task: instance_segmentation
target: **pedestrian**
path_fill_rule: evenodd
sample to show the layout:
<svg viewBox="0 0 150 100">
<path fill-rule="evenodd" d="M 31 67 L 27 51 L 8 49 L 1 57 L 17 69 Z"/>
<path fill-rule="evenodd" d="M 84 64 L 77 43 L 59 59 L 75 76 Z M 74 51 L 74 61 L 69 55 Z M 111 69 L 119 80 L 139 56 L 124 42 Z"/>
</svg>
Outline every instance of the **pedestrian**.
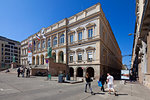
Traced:
<svg viewBox="0 0 150 100">
<path fill-rule="evenodd" d="M 101 91 L 105 92 L 104 85 L 106 81 L 105 77 L 104 76 L 103 74 L 99 79 L 99 80 L 102 84 L 101 89 Z"/>
<path fill-rule="evenodd" d="M 21 73 L 20 67 L 17 69 L 18 77 L 20 77 L 20 73 Z"/>
<path fill-rule="evenodd" d="M 24 77 L 25 69 L 25 67 L 23 67 L 22 70 L 22 77 Z"/>
<path fill-rule="evenodd" d="M 130 82 L 132 82 L 133 78 L 132 72 L 130 72 Z"/>
<path fill-rule="evenodd" d="M 85 92 L 87 92 L 87 87 L 88 85 L 91 92 L 92 95 L 94 95 L 91 87 L 91 82 L 93 81 L 87 72 L 85 78 L 86 83 L 85 88 Z"/>
<path fill-rule="evenodd" d="M 115 95 L 116 97 L 116 95 L 113 84 L 114 82 L 114 77 L 112 76 L 108 73 L 107 74 L 107 83 L 109 91 L 109 93 L 110 95 L 112 90 L 113 91 Z"/>
<path fill-rule="evenodd" d="M 31 69 L 27 68 L 26 73 L 26 77 L 30 77 L 30 70 Z"/>
</svg>

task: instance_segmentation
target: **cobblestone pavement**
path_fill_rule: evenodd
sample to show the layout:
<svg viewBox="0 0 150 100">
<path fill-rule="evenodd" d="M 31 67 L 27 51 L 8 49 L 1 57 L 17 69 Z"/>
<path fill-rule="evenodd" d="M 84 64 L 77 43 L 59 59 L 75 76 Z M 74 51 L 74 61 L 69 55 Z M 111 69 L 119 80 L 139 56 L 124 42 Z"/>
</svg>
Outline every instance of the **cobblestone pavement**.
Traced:
<svg viewBox="0 0 150 100">
<path fill-rule="evenodd" d="M 138 83 L 127 83 L 126 85 L 120 84 L 120 81 L 115 81 L 115 89 L 117 92 L 118 96 L 114 96 L 114 94 L 108 94 L 108 92 L 101 92 L 99 86 L 98 88 L 97 83 L 96 81 L 92 82 L 92 87 L 95 94 L 96 95 L 92 95 L 88 92 L 89 93 L 84 93 L 84 88 L 85 84 L 83 83 L 72 84 L 64 83 L 59 83 L 57 82 L 57 78 L 52 78 L 52 81 L 48 81 L 47 82 L 46 77 L 33 77 L 33 76 L 30 78 L 21 78 L 16 77 L 16 74 L 2 73 L 0 73 L 0 100 L 150 100 L 149 96 L 150 94 L 150 90 Z"/>
</svg>

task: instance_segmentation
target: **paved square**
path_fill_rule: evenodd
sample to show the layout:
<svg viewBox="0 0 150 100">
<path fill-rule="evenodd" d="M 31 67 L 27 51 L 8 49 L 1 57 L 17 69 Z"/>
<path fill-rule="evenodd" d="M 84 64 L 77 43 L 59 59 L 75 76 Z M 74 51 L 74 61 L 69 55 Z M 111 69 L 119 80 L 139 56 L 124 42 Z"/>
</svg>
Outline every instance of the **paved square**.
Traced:
<svg viewBox="0 0 150 100">
<path fill-rule="evenodd" d="M 97 83 L 95 80 L 92 84 L 92 87 L 95 94 L 96 95 L 92 95 L 89 93 L 84 93 L 84 88 L 85 84 L 83 83 L 72 84 L 64 83 L 59 83 L 57 82 L 57 78 L 53 78 L 52 81 L 48 81 L 47 82 L 46 77 L 37 77 L 25 78 L 19 77 L 21 78 L 16 77 L 16 74 L 2 73 L 0 73 L 0 100 L 101 100 L 99 99 L 104 100 L 149 100 L 149 98 L 150 90 L 145 87 L 144 86 L 137 83 L 132 84 L 128 83 L 126 84 L 128 85 L 123 85 L 118 81 L 115 82 L 115 88 L 118 92 L 117 91 L 118 96 L 110 95 L 109 96 L 108 92 L 101 92 L 99 86 L 98 88 Z"/>
</svg>

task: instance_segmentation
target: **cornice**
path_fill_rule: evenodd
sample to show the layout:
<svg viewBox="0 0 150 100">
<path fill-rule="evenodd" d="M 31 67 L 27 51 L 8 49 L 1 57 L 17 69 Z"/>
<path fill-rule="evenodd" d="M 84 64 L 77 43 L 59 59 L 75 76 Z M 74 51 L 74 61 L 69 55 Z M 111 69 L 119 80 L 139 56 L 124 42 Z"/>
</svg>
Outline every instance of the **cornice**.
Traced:
<svg viewBox="0 0 150 100">
<path fill-rule="evenodd" d="M 97 12 L 91 15 L 87 16 L 86 17 L 76 21 L 66 26 L 71 27 L 77 24 L 85 21 L 89 19 L 94 17 L 99 16 L 100 12 L 100 11 Z"/>
</svg>

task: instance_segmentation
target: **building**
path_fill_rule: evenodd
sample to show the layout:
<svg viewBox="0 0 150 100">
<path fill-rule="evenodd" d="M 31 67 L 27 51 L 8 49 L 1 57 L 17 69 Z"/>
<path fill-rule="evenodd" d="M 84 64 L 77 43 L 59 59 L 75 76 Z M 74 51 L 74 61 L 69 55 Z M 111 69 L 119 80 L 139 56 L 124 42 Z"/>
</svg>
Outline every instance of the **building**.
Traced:
<svg viewBox="0 0 150 100">
<path fill-rule="evenodd" d="M 137 77 L 140 83 L 141 83 L 150 88 L 150 61 L 149 63 L 150 57 L 150 41 L 149 43 L 150 39 L 150 35 L 149 37 L 150 29 L 150 1 L 148 0 L 136 0 L 136 22 L 135 26 L 134 41 L 132 52 L 132 62 L 131 66 L 133 70 L 134 74 L 135 72 L 135 77 Z"/>
<path fill-rule="evenodd" d="M 20 42 L 9 39 L 4 37 L 0 36 L 0 70 L 8 68 L 12 67 L 11 66 L 12 61 L 13 63 L 13 56 L 15 56 L 15 58 L 17 65 L 20 65 L 20 49 L 21 45 Z"/>
<path fill-rule="evenodd" d="M 52 55 L 55 60 L 55 62 L 61 63 L 65 63 L 69 67 L 70 75 L 76 77 L 84 77 L 86 72 L 89 72 L 92 77 L 98 78 L 101 74 L 105 74 L 108 72 L 112 72 L 112 74 L 120 73 L 120 70 L 122 66 L 122 59 L 121 52 L 114 35 L 108 22 L 102 10 L 100 3 L 98 3 L 68 18 L 66 18 L 46 28 L 42 28 L 40 31 L 24 40 L 21 43 L 21 64 L 25 65 L 26 64 L 30 64 L 37 67 L 46 68 L 46 63 L 44 59 L 47 55 L 47 47 L 52 47 Z M 28 46 L 31 42 L 32 46 L 32 53 L 30 57 L 29 56 L 27 50 L 28 52 Z M 46 38 L 42 38 L 42 36 L 43 32 Z M 40 36 L 40 40 L 36 38 Z"/>
</svg>

